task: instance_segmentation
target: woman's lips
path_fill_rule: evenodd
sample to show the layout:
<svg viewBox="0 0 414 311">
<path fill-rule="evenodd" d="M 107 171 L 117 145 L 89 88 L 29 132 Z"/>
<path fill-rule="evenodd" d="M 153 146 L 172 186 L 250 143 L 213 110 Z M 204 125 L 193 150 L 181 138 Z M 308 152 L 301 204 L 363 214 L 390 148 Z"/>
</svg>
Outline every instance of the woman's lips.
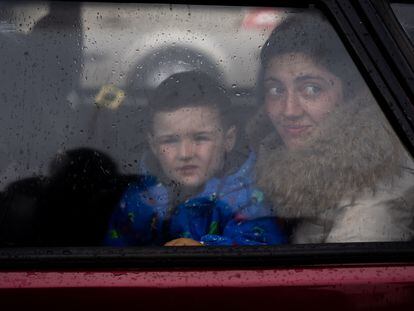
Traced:
<svg viewBox="0 0 414 311">
<path fill-rule="evenodd" d="M 284 125 L 283 127 L 285 132 L 292 136 L 299 136 L 306 132 L 311 126 L 309 125 Z"/>
</svg>

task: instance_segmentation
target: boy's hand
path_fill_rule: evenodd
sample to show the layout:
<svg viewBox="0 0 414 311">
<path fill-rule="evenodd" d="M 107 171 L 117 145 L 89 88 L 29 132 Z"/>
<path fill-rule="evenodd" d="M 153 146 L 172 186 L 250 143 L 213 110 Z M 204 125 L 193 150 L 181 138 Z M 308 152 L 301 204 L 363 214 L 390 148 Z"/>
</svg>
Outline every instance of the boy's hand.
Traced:
<svg viewBox="0 0 414 311">
<path fill-rule="evenodd" d="M 187 238 L 179 238 L 170 241 L 164 244 L 166 245 L 163 246 L 200 246 L 204 245 L 195 240 Z"/>
</svg>

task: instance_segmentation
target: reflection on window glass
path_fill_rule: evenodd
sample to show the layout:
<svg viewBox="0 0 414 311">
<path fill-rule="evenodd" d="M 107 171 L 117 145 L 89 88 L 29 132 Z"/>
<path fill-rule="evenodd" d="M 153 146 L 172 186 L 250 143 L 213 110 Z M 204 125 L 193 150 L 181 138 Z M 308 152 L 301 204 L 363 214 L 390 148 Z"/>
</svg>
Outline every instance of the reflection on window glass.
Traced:
<svg viewBox="0 0 414 311">
<path fill-rule="evenodd" d="M 291 243 L 406 241 L 413 238 L 414 190 L 414 164 L 389 125 L 332 27 L 317 11 L 272 8 L 92 3 L 24 3 L 4 2 L 0 5 L 1 97 L 0 186 L 0 244 L 8 246 L 67 246 L 90 245 L 125 246 L 194 246 L 273 245 Z"/>
<path fill-rule="evenodd" d="M 413 44 L 414 42 L 414 4 L 393 3 L 391 6 L 397 18 L 410 39 Z"/>
</svg>

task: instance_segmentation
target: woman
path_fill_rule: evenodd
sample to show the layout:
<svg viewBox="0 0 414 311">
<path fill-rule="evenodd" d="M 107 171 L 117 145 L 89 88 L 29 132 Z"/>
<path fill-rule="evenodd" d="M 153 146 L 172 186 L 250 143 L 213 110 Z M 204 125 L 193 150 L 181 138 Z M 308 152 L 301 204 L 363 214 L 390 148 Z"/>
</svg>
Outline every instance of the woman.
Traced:
<svg viewBox="0 0 414 311">
<path fill-rule="evenodd" d="M 271 122 L 273 129 L 261 143 L 257 167 L 258 183 L 277 207 L 278 216 L 299 221 L 292 235 L 292 243 L 395 241 L 411 240 L 413 236 L 414 192 L 414 170 L 411 158 L 406 152 L 383 116 L 333 29 L 319 14 L 307 13 L 286 19 L 272 34 L 261 51 L 262 68 L 259 78 L 259 87 L 265 115 Z"/>
</svg>

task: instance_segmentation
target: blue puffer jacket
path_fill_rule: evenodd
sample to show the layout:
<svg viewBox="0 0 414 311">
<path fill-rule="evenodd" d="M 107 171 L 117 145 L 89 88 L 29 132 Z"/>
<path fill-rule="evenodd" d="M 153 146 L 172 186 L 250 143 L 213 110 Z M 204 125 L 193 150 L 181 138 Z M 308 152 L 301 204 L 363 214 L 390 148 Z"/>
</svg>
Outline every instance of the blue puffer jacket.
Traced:
<svg viewBox="0 0 414 311">
<path fill-rule="evenodd" d="M 141 176 L 139 181 L 128 188 L 119 205 L 112 216 L 105 244 L 113 246 L 129 246 L 162 245 L 166 242 L 181 237 L 190 238 L 201 242 L 206 245 L 267 245 L 284 243 L 286 239 L 275 218 L 270 216 L 270 206 L 265 204 L 263 193 L 254 187 L 252 180 L 252 172 L 256 156 L 252 153 L 238 171 L 231 175 L 220 178 L 212 178 L 206 184 L 202 192 L 175 207 L 171 205 L 168 189 L 154 177 L 150 175 Z"/>
</svg>

